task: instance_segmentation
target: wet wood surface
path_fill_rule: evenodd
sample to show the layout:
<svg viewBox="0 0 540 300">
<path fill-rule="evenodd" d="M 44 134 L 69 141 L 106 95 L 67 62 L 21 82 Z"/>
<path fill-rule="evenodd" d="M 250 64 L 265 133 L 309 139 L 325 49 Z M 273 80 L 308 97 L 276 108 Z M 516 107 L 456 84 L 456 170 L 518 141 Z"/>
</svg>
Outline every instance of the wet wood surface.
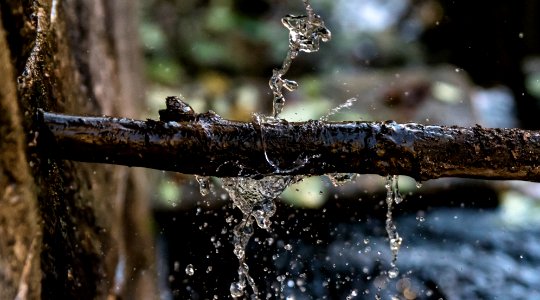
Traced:
<svg viewBox="0 0 540 300">
<path fill-rule="evenodd" d="M 197 114 L 190 111 L 174 115 L 170 108 L 160 111 L 162 121 L 149 120 L 143 121 L 123 118 L 74 116 L 43 112 L 39 112 L 40 133 L 39 138 L 40 148 L 50 157 L 61 159 L 142 167 L 186 173 L 223 177 L 242 176 L 260 177 L 273 174 L 294 175 L 319 175 L 327 173 L 396 174 L 407 175 L 421 181 L 443 177 L 457 177 L 540 181 L 540 132 L 520 129 L 495 129 L 479 127 L 466 127 L 428 126 L 417 124 L 400 124 L 393 122 L 324 122 L 320 121 L 290 122 L 268 118 L 244 122 L 225 120 L 213 112 Z"/>
</svg>

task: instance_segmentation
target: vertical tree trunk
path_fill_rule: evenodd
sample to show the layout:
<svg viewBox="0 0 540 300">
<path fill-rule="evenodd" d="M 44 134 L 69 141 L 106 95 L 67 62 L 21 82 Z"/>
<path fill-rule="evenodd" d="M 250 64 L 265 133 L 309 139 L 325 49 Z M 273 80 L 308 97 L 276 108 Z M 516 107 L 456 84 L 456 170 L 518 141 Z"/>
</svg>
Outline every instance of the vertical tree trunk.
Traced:
<svg viewBox="0 0 540 300">
<path fill-rule="evenodd" d="M 0 290 L 4 299 L 27 298 L 33 299 L 39 297 L 41 275 L 39 261 L 39 257 L 41 249 L 41 233 L 42 227 L 38 215 L 36 198 L 25 149 L 25 138 L 21 120 L 21 116 L 17 102 L 17 97 L 14 73 L 10 60 L 10 54 L 6 39 L 6 35 L 0 21 L 0 73 L 3 77 L 0 81 Z"/>
<path fill-rule="evenodd" d="M 34 119 L 37 108 L 69 113 L 135 116 L 143 98 L 135 22 L 136 6 L 127 1 L 87 0 L 68 1 L 51 0 L 31 1 L 0 1 L 1 20 L 0 27 L 0 144 L 0 238 L 0 287 L 2 298 L 11 299 L 15 297 L 52 299 L 139 298 L 146 299 L 157 298 L 152 242 L 147 205 L 148 194 L 144 188 L 141 170 L 119 167 L 50 160 L 43 157 L 35 151 Z"/>
</svg>

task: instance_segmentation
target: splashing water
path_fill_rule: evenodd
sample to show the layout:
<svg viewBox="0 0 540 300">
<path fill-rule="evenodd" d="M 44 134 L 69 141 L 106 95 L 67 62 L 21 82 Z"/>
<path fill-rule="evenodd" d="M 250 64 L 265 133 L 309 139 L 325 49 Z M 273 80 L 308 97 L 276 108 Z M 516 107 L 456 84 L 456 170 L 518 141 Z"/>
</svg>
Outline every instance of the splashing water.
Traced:
<svg viewBox="0 0 540 300">
<path fill-rule="evenodd" d="M 247 284 L 253 289 L 252 299 L 258 299 L 258 290 L 254 280 L 249 274 L 249 268 L 246 262 L 246 247 L 254 231 L 253 223 L 256 222 L 257 226 L 263 229 L 269 230 L 271 223 L 270 219 L 274 214 L 276 209 L 274 201 L 289 185 L 300 180 L 301 176 L 283 176 L 275 175 L 258 179 L 239 177 L 222 179 L 224 189 L 229 193 L 235 207 L 239 208 L 243 214 L 243 219 L 233 230 L 234 252 L 239 261 L 239 279 L 231 284 L 230 289 L 231 297 L 236 298 L 243 297 L 246 293 Z M 298 88 L 298 84 L 294 81 L 283 78 L 300 51 L 307 52 L 318 52 L 320 41 L 327 42 L 331 37 L 331 33 L 325 26 L 320 16 L 315 14 L 308 0 L 303 0 L 307 15 L 298 16 L 288 15 L 282 19 L 282 23 L 289 31 L 289 49 L 280 69 L 275 69 L 268 83 L 273 94 L 273 117 L 266 117 L 258 114 L 254 114 L 254 125 L 260 129 L 261 143 L 265 149 L 265 140 L 264 136 L 266 123 L 279 122 L 277 118 L 284 106 L 285 100 L 282 92 L 283 88 L 292 91 Z M 283 172 L 279 165 L 271 160 L 266 150 L 264 152 L 266 161 L 272 166 L 276 174 Z M 300 157 L 292 165 L 292 170 L 305 164 L 309 157 Z M 201 186 L 201 193 L 207 192 L 206 185 L 207 180 L 196 178 Z"/>
<path fill-rule="evenodd" d="M 343 185 L 354 180 L 356 178 L 358 174 L 356 173 L 331 173 L 333 174 L 328 174 L 326 175 L 330 180 L 333 185 L 333 186 L 338 187 Z"/>
<path fill-rule="evenodd" d="M 269 154 L 266 150 L 266 137 L 267 127 L 284 121 L 273 117 L 269 117 L 264 115 L 255 113 L 253 116 L 253 124 L 258 130 L 266 162 L 270 165 L 273 169 L 274 174 L 279 174 L 288 173 L 296 170 L 302 167 L 309 162 L 310 159 L 320 157 L 320 154 L 317 154 L 309 156 L 299 155 L 294 161 L 287 163 L 287 168 L 283 168 L 277 161 L 272 160 Z"/>
<path fill-rule="evenodd" d="M 354 97 L 346 100 L 345 102 L 330 110 L 327 114 L 320 118 L 321 121 L 328 121 L 329 117 L 330 117 L 341 111 L 341 110 L 350 108 L 357 100 L 358 99 Z"/>
<path fill-rule="evenodd" d="M 401 247 L 402 239 L 399 235 L 395 224 L 392 217 L 392 205 L 401 203 L 403 199 L 399 192 L 398 179 L 398 175 L 387 175 L 385 186 L 387 191 L 386 200 L 387 205 L 386 222 L 386 230 L 388 234 L 391 252 L 392 252 L 392 259 L 390 264 L 391 268 L 388 272 L 388 277 L 392 279 L 397 277 L 399 275 L 399 271 L 396 265 L 397 258 L 400 247 Z"/>
<path fill-rule="evenodd" d="M 195 175 L 195 177 L 198 183 L 199 183 L 200 193 L 203 196 L 205 196 L 209 194 L 210 192 L 210 178 L 209 176 L 205 176 Z"/>
<path fill-rule="evenodd" d="M 283 191 L 286 187 L 298 180 L 297 177 L 289 176 L 279 176 L 268 176 L 258 180 L 253 178 L 241 177 L 222 178 L 223 186 L 229 194 L 235 207 L 239 208 L 245 216 L 254 218 L 260 228 L 267 229 L 271 226 L 269 219 L 275 212 L 275 206 L 274 201 Z"/>
<path fill-rule="evenodd" d="M 347 183 L 352 181 L 356 178 L 357 174 L 355 173 L 333 173 L 331 174 L 327 174 L 327 176 L 335 187 L 341 186 Z M 349 109 L 358 99 L 353 97 L 348 99 L 343 103 L 332 109 L 325 115 L 318 120 L 325 122 L 332 116 L 344 109 Z"/>
<path fill-rule="evenodd" d="M 236 298 L 241 297 L 246 293 L 247 283 L 251 287 L 253 294 L 251 298 L 257 299 L 258 294 L 258 290 L 254 280 L 249 274 L 249 268 L 246 262 L 246 256 L 245 249 L 254 231 L 253 225 L 254 221 L 260 228 L 269 230 L 271 225 L 271 218 L 274 214 L 276 210 L 274 201 L 283 191 L 286 187 L 296 181 L 298 177 L 288 176 L 270 176 L 257 180 L 252 178 L 238 177 L 222 179 L 224 190 L 225 188 L 233 201 L 233 205 L 241 210 L 244 216 L 241 222 L 235 226 L 233 233 L 234 253 L 239 260 L 238 281 L 232 283 L 230 288 L 231 296 Z"/>
<path fill-rule="evenodd" d="M 274 69 L 272 76 L 268 83 L 273 94 L 273 115 L 276 119 L 284 107 L 285 99 L 282 92 L 283 88 L 292 91 L 298 88 L 298 84 L 294 81 L 282 78 L 288 71 L 293 61 L 301 51 L 309 53 L 319 51 L 320 41 L 326 42 L 331 39 L 331 32 L 325 27 L 324 22 L 320 16 L 315 14 L 308 0 L 303 0 L 306 10 L 307 15 L 293 16 L 295 15 L 288 15 L 281 19 L 282 23 L 289 31 L 289 49 L 280 69 Z"/>
<path fill-rule="evenodd" d="M 231 283 L 230 290 L 231 296 L 235 297 L 241 297 L 245 294 L 246 282 L 249 284 L 253 291 L 253 298 L 257 299 L 258 289 L 253 278 L 249 274 L 249 268 L 245 260 L 245 250 L 250 239 L 253 233 L 253 221 L 251 217 L 247 215 L 234 229 L 234 236 L 233 240 L 234 246 L 234 253 L 237 257 L 239 261 L 239 268 L 238 272 L 239 276 L 239 281 Z"/>
</svg>

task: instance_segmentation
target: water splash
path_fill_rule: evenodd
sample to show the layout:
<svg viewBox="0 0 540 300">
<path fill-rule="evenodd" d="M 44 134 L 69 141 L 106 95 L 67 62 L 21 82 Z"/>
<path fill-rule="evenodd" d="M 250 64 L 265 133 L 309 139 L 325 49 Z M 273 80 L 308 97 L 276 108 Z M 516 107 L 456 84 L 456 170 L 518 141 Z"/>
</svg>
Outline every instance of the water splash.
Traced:
<svg viewBox="0 0 540 300">
<path fill-rule="evenodd" d="M 199 184 L 200 194 L 203 196 L 205 196 L 209 194 L 210 192 L 210 178 L 209 176 L 205 176 L 195 175 L 195 177 L 197 181 Z"/>
<path fill-rule="evenodd" d="M 271 124 L 279 122 L 279 119 L 273 117 L 269 117 L 261 114 L 254 113 L 252 119 L 254 124 L 258 129 L 261 143 L 263 150 L 264 155 L 267 162 L 273 168 L 275 173 L 279 173 L 282 171 L 278 165 L 278 164 L 271 160 L 267 151 L 266 150 L 267 146 L 266 145 L 266 140 L 265 136 L 267 124 Z"/>
<path fill-rule="evenodd" d="M 327 174 L 327 176 L 335 187 L 341 186 L 347 183 L 352 181 L 356 178 L 357 174 L 355 173 L 334 173 L 330 174 Z M 344 109 L 349 109 L 358 99 L 353 97 L 348 99 L 343 103 L 332 109 L 325 115 L 318 120 L 325 122 L 332 116 Z"/>
<path fill-rule="evenodd" d="M 251 217 L 245 215 L 243 220 L 235 227 L 233 232 L 234 236 L 233 240 L 234 246 L 234 253 L 237 257 L 239 261 L 239 267 L 238 272 L 239 278 L 237 282 L 231 282 L 230 291 L 232 297 L 241 297 L 245 294 L 246 282 L 249 284 L 253 292 L 253 298 L 257 299 L 258 293 L 258 289 L 253 278 L 249 274 L 249 267 L 246 262 L 246 255 L 245 250 L 250 239 L 253 233 L 253 221 Z"/>
<path fill-rule="evenodd" d="M 315 14 L 308 0 L 303 0 L 307 14 L 298 16 L 288 15 L 281 19 L 282 23 L 289 31 L 289 49 L 280 69 L 274 69 L 269 84 L 273 94 L 273 116 L 277 118 L 284 106 L 285 102 L 285 98 L 282 92 L 283 88 L 292 91 L 298 88 L 298 84 L 294 81 L 282 78 L 288 71 L 293 61 L 298 55 L 300 51 L 309 53 L 319 51 L 320 41 L 326 42 L 331 39 L 331 32 L 325 27 L 324 22 L 320 16 Z"/>
<path fill-rule="evenodd" d="M 256 222 L 257 226 L 263 229 L 269 230 L 271 225 L 271 218 L 275 213 L 276 209 L 274 201 L 283 191 L 288 186 L 299 179 L 293 176 L 280 176 L 276 175 L 262 178 L 258 180 L 257 179 L 241 177 L 227 178 L 222 179 L 224 189 L 228 192 L 233 202 L 233 205 L 242 211 L 243 215 L 242 221 L 234 228 L 233 233 L 234 253 L 239 260 L 238 281 L 232 283 L 230 288 L 231 296 L 237 298 L 245 295 L 247 284 L 251 287 L 253 294 L 251 298 L 257 299 L 258 295 L 258 290 L 255 281 L 249 274 L 249 268 L 246 262 L 246 247 L 254 231 L 253 223 Z"/>
<path fill-rule="evenodd" d="M 394 203 L 399 204 L 403 199 L 399 192 L 398 179 L 398 175 L 388 175 L 386 179 L 385 187 L 387 191 L 386 200 L 387 205 L 386 222 L 386 230 L 388 234 L 391 252 L 392 252 L 392 259 L 390 265 L 390 269 L 387 274 L 390 279 L 396 278 L 400 274 L 396 264 L 398 253 L 402 243 L 402 239 L 399 235 L 395 224 L 392 217 L 392 207 Z"/>
<path fill-rule="evenodd" d="M 239 177 L 222 179 L 223 187 L 229 194 L 235 207 L 239 208 L 243 214 L 243 219 L 233 230 L 234 252 L 239 261 L 238 280 L 230 285 L 230 293 L 233 298 L 243 297 L 247 293 L 246 288 L 249 284 L 253 292 L 251 299 L 258 299 L 258 290 L 254 280 L 249 274 L 249 268 L 246 262 L 246 247 L 254 231 L 254 221 L 260 228 L 269 230 L 271 225 L 270 219 L 274 214 L 276 209 L 274 201 L 289 185 L 302 179 L 298 176 L 284 176 L 274 175 L 258 179 Z M 253 123 L 259 130 L 262 146 L 266 149 L 265 140 L 266 126 L 281 121 L 277 118 L 286 103 L 282 92 L 283 88 L 292 91 L 298 88 L 298 84 L 294 81 L 283 78 L 300 51 L 307 52 L 318 52 L 320 41 L 327 42 L 331 37 L 331 33 L 325 26 L 320 16 L 315 14 L 308 0 L 303 0 L 307 15 L 298 16 L 288 15 L 281 19 L 283 24 L 289 31 L 289 49 L 280 69 L 275 69 L 268 83 L 273 94 L 273 117 L 267 117 L 254 113 Z M 266 150 L 264 150 L 265 159 L 277 174 L 302 167 L 311 157 L 300 157 L 290 165 L 288 170 L 282 170 L 279 165 L 270 158 Z M 205 181 L 197 179 L 201 185 L 201 195 Z"/>
<path fill-rule="evenodd" d="M 346 100 L 345 102 L 330 110 L 327 114 L 320 118 L 321 121 L 328 121 L 329 117 L 330 117 L 341 111 L 341 110 L 350 108 L 357 100 L 358 99 L 354 97 Z"/>
<path fill-rule="evenodd" d="M 338 187 L 343 185 L 354 180 L 358 174 L 356 173 L 331 173 L 333 174 L 328 174 L 326 175 L 330 180 L 335 187 Z"/>
<path fill-rule="evenodd" d="M 260 114 L 254 113 L 252 120 L 254 127 L 257 128 L 266 162 L 270 165 L 273 169 L 274 174 L 283 174 L 292 172 L 304 166 L 308 163 L 310 159 L 320 157 L 320 154 L 310 155 L 306 156 L 304 155 L 300 155 L 293 161 L 287 163 L 287 168 L 283 168 L 277 161 L 274 161 L 266 150 L 266 135 L 268 130 L 267 127 L 284 121 L 277 118 L 267 116 Z"/>
</svg>

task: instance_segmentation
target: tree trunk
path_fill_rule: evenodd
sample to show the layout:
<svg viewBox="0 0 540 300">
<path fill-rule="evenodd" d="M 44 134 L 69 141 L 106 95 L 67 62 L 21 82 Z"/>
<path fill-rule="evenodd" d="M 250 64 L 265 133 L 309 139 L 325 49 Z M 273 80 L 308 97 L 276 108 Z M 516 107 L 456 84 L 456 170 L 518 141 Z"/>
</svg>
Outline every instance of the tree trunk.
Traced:
<svg viewBox="0 0 540 300">
<path fill-rule="evenodd" d="M 9 48 L 6 42 L 6 35 L 0 23 L 0 73 L 3 77 L 0 81 L 0 235 L 0 289 L 5 299 L 26 298 L 39 298 L 41 274 L 39 263 L 39 257 L 41 249 L 41 233 L 42 228 L 39 218 L 38 208 L 29 166 L 25 150 L 25 140 L 17 98 L 14 74 L 9 55 Z"/>
<path fill-rule="evenodd" d="M 147 209 L 148 194 L 144 187 L 140 170 L 123 167 L 52 160 L 41 156 L 35 149 L 37 134 L 35 119 L 38 108 L 77 114 L 104 114 L 136 117 L 135 107 L 140 107 L 143 95 L 136 35 L 136 8 L 131 2 L 98 0 L 58 1 L 39 0 L 35 1 L 0 1 L 1 20 L 0 25 L 0 134 L 0 237 L 0 288 L 3 298 L 86 299 L 105 298 L 148 299 L 157 298 L 153 245 Z"/>
</svg>

